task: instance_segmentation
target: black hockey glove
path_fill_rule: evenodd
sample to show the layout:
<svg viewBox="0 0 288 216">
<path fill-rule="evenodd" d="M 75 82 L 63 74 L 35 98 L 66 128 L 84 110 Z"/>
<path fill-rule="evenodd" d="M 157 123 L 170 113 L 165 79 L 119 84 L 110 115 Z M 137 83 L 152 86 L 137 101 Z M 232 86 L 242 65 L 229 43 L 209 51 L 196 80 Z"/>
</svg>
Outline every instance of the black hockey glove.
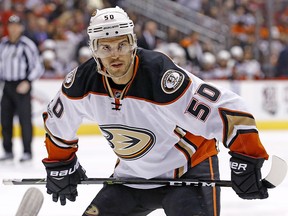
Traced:
<svg viewBox="0 0 288 216">
<path fill-rule="evenodd" d="M 232 187 L 239 197 L 243 199 L 264 199 L 268 197 L 267 188 L 263 184 L 261 178 L 261 168 L 263 164 L 264 160 L 263 158 L 258 158 L 258 159 L 247 156 L 230 151 L 229 154 L 232 156 L 230 160 L 231 175 Z"/>
<path fill-rule="evenodd" d="M 61 205 L 66 205 L 66 199 L 71 201 L 75 201 L 78 195 L 77 188 L 77 184 L 82 180 L 87 178 L 85 171 L 79 163 L 76 155 L 74 154 L 69 160 L 65 161 L 50 161 L 46 158 L 42 160 L 43 163 L 46 168 L 47 176 L 47 181 L 46 186 L 48 194 L 52 194 L 52 198 L 54 202 L 58 202 L 59 197 Z"/>
</svg>

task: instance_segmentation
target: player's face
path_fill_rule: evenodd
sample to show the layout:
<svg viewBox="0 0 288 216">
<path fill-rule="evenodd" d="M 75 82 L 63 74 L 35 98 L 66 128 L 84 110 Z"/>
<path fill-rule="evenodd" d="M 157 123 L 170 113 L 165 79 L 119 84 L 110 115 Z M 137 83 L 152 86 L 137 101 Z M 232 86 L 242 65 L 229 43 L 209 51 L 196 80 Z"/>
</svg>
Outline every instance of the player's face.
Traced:
<svg viewBox="0 0 288 216">
<path fill-rule="evenodd" d="M 125 74 L 129 68 L 131 64 L 132 58 L 131 58 L 133 50 L 131 45 L 129 44 L 127 36 L 121 36 L 117 37 L 104 39 L 99 39 L 98 43 L 97 50 L 95 53 L 98 58 L 100 58 L 102 63 L 106 70 L 110 75 L 119 77 L 120 76 Z"/>
</svg>

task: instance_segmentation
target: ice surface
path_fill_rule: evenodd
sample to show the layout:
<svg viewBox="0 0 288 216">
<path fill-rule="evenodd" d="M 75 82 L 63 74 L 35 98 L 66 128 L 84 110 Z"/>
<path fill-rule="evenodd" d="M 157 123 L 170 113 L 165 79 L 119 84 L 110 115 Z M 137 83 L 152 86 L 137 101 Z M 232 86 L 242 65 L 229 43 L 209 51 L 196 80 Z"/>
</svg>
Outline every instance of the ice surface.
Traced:
<svg viewBox="0 0 288 216">
<path fill-rule="evenodd" d="M 15 160 L 11 163 L 0 163 L 0 216 L 14 216 L 25 192 L 30 186 L 7 186 L 2 185 L 2 179 L 6 178 L 45 178 L 45 172 L 44 167 L 40 160 L 47 155 L 42 137 L 36 137 L 33 141 L 33 148 L 34 158 L 32 162 L 21 164 L 18 161 L 21 156 L 22 146 L 18 138 L 15 139 L 14 148 Z M 288 216 L 288 202 L 287 198 L 288 188 L 288 176 L 281 185 L 274 189 L 269 190 L 269 198 L 264 200 L 242 200 L 235 194 L 231 188 L 222 188 L 222 193 L 221 200 L 222 204 L 221 209 L 221 216 L 254 216 L 258 215 L 265 216 Z M 79 150 L 77 154 L 81 164 L 86 169 L 88 177 L 109 177 L 113 170 L 116 158 L 109 146 L 103 138 L 98 136 L 81 136 Z M 53 202 L 50 195 L 46 194 L 45 185 L 37 186 L 44 194 L 44 202 L 39 214 L 39 216 L 77 216 L 81 215 L 92 200 L 102 185 L 78 185 L 78 195 L 76 202 L 68 202 L 65 207 Z M 288 161 L 288 131 L 259 131 L 262 141 L 270 155 L 276 155 Z M 225 148 L 221 146 L 221 152 L 219 153 L 221 176 L 223 180 L 228 180 L 230 175 L 229 162 L 229 156 Z M 267 175 L 271 164 L 270 160 L 265 163 L 262 171 L 263 177 Z M 148 216 L 165 216 L 163 210 L 156 210 Z M 0 148 L 0 154 L 4 153 Z"/>
</svg>

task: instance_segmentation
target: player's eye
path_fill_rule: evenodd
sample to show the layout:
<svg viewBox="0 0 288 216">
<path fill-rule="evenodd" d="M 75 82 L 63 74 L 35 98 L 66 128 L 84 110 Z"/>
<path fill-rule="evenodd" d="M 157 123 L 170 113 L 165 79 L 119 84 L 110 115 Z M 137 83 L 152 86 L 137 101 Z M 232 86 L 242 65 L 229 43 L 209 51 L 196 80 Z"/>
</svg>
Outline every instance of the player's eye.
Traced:
<svg viewBox="0 0 288 216">
<path fill-rule="evenodd" d="M 121 42 L 118 47 L 118 49 L 119 51 L 124 50 L 128 48 L 128 43 L 126 42 Z"/>
<path fill-rule="evenodd" d="M 100 45 L 99 50 L 106 51 L 111 51 L 111 47 L 108 45 Z"/>
</svg>

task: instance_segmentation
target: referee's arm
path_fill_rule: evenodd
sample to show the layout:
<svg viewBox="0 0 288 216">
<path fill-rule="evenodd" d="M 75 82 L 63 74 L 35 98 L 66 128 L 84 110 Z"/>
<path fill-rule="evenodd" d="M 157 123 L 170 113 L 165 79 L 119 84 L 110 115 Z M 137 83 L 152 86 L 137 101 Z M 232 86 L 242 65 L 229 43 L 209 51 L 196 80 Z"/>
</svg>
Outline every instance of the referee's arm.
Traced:
<svg viewBox="0 0 288 216">
<path fill-rule="evenodd" d="M 34 43 L 34 42 L 30 40 L 26 40 L 27 46 L 24 46 L 24 52 L 26 56 L 28 63 L 28 69 L 27 80 L 31 81 L 35 80 L 39 78 L 43 75 L 44 71 L 44 67 L 41 59 L 40 58 L 39 51 L 37 47 Z"/>
</svg>

